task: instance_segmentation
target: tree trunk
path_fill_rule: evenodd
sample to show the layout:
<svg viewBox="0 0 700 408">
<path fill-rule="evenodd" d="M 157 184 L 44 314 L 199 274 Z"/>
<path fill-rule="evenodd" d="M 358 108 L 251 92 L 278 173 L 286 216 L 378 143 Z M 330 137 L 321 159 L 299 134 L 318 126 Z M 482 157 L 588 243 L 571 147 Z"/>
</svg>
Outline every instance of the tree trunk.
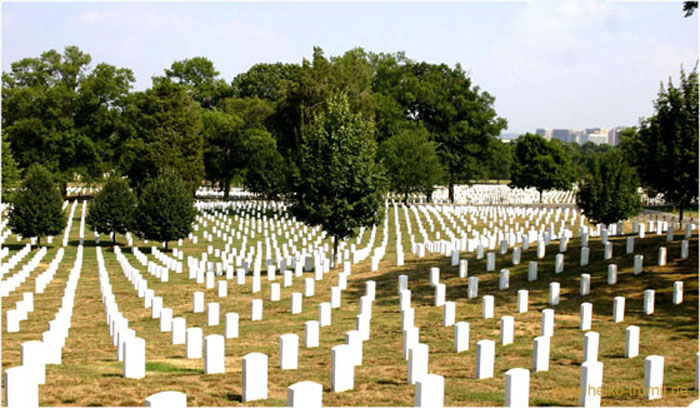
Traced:
<svg viewBox="0 0 700 408">
<path fill-rule="evenodd" d="M 683 228 L 682 225 L 684 224 L 682 224 L 684 212 L 684 206 L 681 202 L 681 204 L 679 207 L 679 223 L 681 224 L 681 228 Z"/>
<path fill-rule="evenodd" d="M 64 200 L 68 199 L 67 190 L 67 182 L 65 181 L 61 181 L 60 184 L 62 194 L 64 198 Z"/>
<path fill-rule="evenodd" d="M 406 192 L 404 193 L 404 197 L 403 201 L 404 205 L 408 205 L 408 193 Z"/>
<path fill-rule="evenodd" d="M 454 202 L 454 174 L 450 174 L 450 177 L 448 189 L 448 196 L 449 202 L 453 204 Z"/>
<path fill-rule="evenodd" d="M 168 246 L 168 242 L 166 239 L 165 244 L 165 249 L 167 253 Z"/>
<path fill-rule="evenodd" d="M 111 237 L 112 239 L 111 240 L 113 246 L 115 244 L 116 232 L 114 231 L 111 232 Z"/>
<path fill-rule="evenodd" d="M 41 238 L 39 235 L 37 238 L 37 247 L 40 247 L 41 243 Z"/>
<path fill-rule="evenodd" d="M 543 200 L 543 190 L 538 190 L 539 192 L 539 203 L 542 204 Z"/>
<path fill-rule="evenodd" d="M 223 185 L 224 191 L 224 200 L 227 201 L 229 200 L 230 183 L 230 179 L 226 178 L 224 181 Z"/>
<path fill-rule="evenodd" d="M 338 236 L 334 236 L 333 254 L 332 263 L 334 268 L 336 265 L 337 254 L 338 248 L 338 243 L 339 239 Z"/>
</svg>

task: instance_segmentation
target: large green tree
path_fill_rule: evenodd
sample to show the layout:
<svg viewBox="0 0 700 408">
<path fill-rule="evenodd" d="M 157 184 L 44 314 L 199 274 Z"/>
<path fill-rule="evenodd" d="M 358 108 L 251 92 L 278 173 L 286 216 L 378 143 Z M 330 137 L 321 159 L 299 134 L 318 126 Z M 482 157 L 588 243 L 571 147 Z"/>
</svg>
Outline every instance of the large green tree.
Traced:
<svg viewBox="0 0 700 408">
<path fill-rule="evenodd" d="M 191 195 L 200 185 L 204 175 L 202 124 L 202 113 L 200 105 L 193 98 L 187 87 L 176 83 L 167 78 L 154 78 L 153 87 L 145 91 L 132 94 L 125 114 L 129 126 L 125 127 L 122 135 L 123 141 L 120 159 L 121 170 L 128 178 L 133 187 L 140 190 L 148 179 L 155 178 L 162 169 L 169 168 L 177 172 L 184 181 Z"/>
<path fill-rule="evenodd" d="M 655 114 L 649 118 L 641 120 L 638 131 L 634 133 L 630 132 L 621 141 L 622 147 L 631 163 L 635 166 L 640 177 L 642 184 L 650 195 L 662 194 L 668 202 L 674 203 L 680 207 L 680 220 L 683 220 L 683 209 L 698 200 L 698 74 L 696 66 L 688 75 L 681 69 L 680 84 L 676 87 L 669 78 L 666 88 L 662 85 L 654 105 Z"/>
<path fill-rule="evenodd" d="M 635 172 L 629 165 L 620 151 L 616 149 L 595 158 L 590 174 L 581 181 L 576 197 L 577 204 L 589 220 L 595 223 L 611 224 L 638 214 L 641 208 L 641 198 L 638 192 L 639 182 Z"/>
<path fill-rule="evenodd" d="M 414 129 L 410 128 L 402 131 L 386 140 L 380 145 L 379 156 L 386 170 L 391 190 L 402 195 L 405 204 L 407 203 L 408 195 L 414 193 L 429 194 L 437 184 L 441 182 L 444 175 L 444 170 L 436 151 L 436 143 L 429 140 L 429 133 L 425 128 L 419 127 Z"/>
<path fill-rule="evenodd" d="M 195 220 L 195 209 L 193 205 L 193 195 L 177 172 L 170 169 L 165 169 L 145 186 L 138 200 L 135 218 L 134 229 L 143 238 L 165 243 L 167 249 L 168 241 L 187 237 Z"/>
<path fill-rule="evenodd" d="M 125 234 L 132 227 L 134 214 L 137 202 L 136 197 L 130 189 L 126 180 L 118 176 L 112 176 L 105 183 L 101 189 L 90 203 L 89 209 L 86 221 L 96 232 L 109 234 L 113 243 L 115 243 L 117 233 Z"/>
<path fill-rule="evenodd" d="M 322 111 L 315 117 L 311 131 L 304 137 L 299 164 L 299 177 L 296 181 L 294 190 L 292 212 L 300 219 L 311 225 L 321 225 L 335 240 L 333 259 L 337 254 L 337 247 L 339 240 L 356 234 L 359 227 L 373 225 L 381 219 L 385 185 L 383 170 L 375 161 L 376 149 L 372 123 L 366 120 L 359 114 L 352 113 L 346 96 L 341 95 L 331 97 Z"/>
<path fill-rule="evenodd" d="M 528 133 L 517 138 L 514 154 L 514 162 L 511 171 L 511 180 L 510 187 L 521 188 L 535 188 L 538 192 L 542 203 L 542 192 L 553 189 L 566 190 L 571 189 L 574 175 L 570 165 L 570 159 L 558 141 L 548 141 L 538 135 Z"/>
<path fill-rule="evenodd" d="M 63 199 L 50 173 L 40 165 L 36 164 L 30 167 L 20 188 L 12 197 L 12 209 L 9 216 L 9 227 L 15 233 L 27 237 L 37 237 L 39 245 L 42 236 L 55 235 L 62 231 L 66 223 L 66 216 L 62 209 Z"/>
<path fill-rule="evenodd" d="M 3 134 L 11 144 L 20 167 L 25 169 L 34 163 L 40 163 L 58 177 L 65 191 L 67 182 L 78 178 L 85 180 L 100 178 L 102 173 L 114 165 L 112 161 L 119 121 L 126 95 L 134 79 L 130 70 L 118 68 L 102 63 L 90 70 L 91 57 L 76 47 L 68 46 L 62 54 L 54 50 L 46 51 L 36 58 L 26 58 L 12 63 L 9 71 L 2 74 L 3 93 L 2 116 Z"/>
<path fill-rule="evenodd" d="M 396 122 L 394 101 L 402 107 L 404 117 L 415 122 L 421 122 L 428 130 L 438 144 L 437 150 L 446 169 L 450 200 L 454 201 L 454 185 L 459 182 L 468 183 L 477 178 L 483 176 L 487 168 L 483 163 L 489 159 L 489 142 L 508 126 L 503 118 L 498 117 L 493 106 L 495 98 L 472 84 L 471 80 L 459 65 L 451 68 L 445 64 L 433 64 L 403 60 L 400 55 L 393 62 L 390 57 L 384 57 L 383 73 L 385 77 L 379 84 L 376 90 L 384 95 L 381 100 L 383 112 L 380 120 L 389 130 L 392 123 Z"/>
</svg>

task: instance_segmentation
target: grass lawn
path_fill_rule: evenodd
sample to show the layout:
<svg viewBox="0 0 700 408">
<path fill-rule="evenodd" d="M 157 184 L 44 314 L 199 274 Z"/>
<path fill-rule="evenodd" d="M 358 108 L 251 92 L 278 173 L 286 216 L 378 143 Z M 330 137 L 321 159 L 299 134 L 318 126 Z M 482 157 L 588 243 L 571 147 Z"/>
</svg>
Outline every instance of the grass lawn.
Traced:
<svg viewBox="0 0 700 408">
<path fill-rule="evenodd" d="M 91 232 L 86 231 L 85 251 L 70 332 L 63 350 L 63 364 L 47 366 L 46 384 L 40 387 L 40 405 L 115 406 L 141 406 L 148 395 L 169 389 L 187 393 L 189 406 L 241 406 L 241 357 L 252 351 L 269 355 L 269 399 L 244 404 L 250 406 L 285 406 L 286 388 L 293 383 L 307 380 L 321 383 L 324 388 L 323 403 L 329 406 L 413 406 L 414 387 L 407 382 L 407 362 L 403 359 L 397 276 L 408 275 L 416 326 L 420 328 L 420 342 L 430 345 L 429 372 L 445 376 L 445 406 L 495 406 L 504 404 L 504 372 L 513 367 L 532 368 L 533 339 L 540 334 L 541 309 L 547 308 L 549 282 L 561 283 L 561 303 L 555 307 L 555 334 L 551 340 L 550 371 L 531 373 L 530 405 L 577 405 L 584 333 L 578 329 L 580 302 L 593 302 L 593 330 L 600 333 L 599 360 L 604 363 L 604 385 L 622 393 L 602 398 L 603 405 L 628 406 L 685 406 L 698 397 L 694 388 L 698 330 L 698 235 L 691 236 L 689 258 L 680 260 L 681 233 L 671 242 L 653 233 L 635 243 L 635 253 L 644 255 L 644 273 L 633 276 L 633 255 L 625 255 L 625 237 L 612 237 L 614 258 L 605 262 L 599 237 L 590 239 L 590 265 L 578 267 L 580 240 L 573 238 L 565 255 L 565 271 L 554 275 L 554 258 L 559 242 L 553 240 L 544 259 L 536 259 L 536 245 L 523 252 L 520 265 L 512 265 L 510 253 L 496 256 L 496 272 L 486 272 L 486 258 L 476 261 L 474 252 L 462 256 L 469 260 L 469 276 L 479 276 L 479 298 L 467 299 L 467 280 L 459 277 L 449 258 L 435 253 L 419 259 L 410 253 L 410 241 L 403 210 L 398 213 L 406 262 L 402 267 L 395 266 L 396 231 L 393 207 L 388 208 L 388 247 L 378 271 L 370 271 L 369 258 L 353 266 L 340 309 L 332 309 L 332 325 L 321 329 L 320 348 L 304 348 L 304 321 L 318 319 L 319 303 L 330 301 L 330 288 L 337 283 L 337 268 L 315 283 L 315 297 L 304 297 L 302 314 L 290 314 L 291 292 L 304 292 L 303 278 L 313 276 L 313 271 L 295 279 L 292 287 L 282 288 L 280 302 L 269 301 L 269 283 L 263 269 L 261 293 L 251 294 L 248 275 L 246 286 L 229 281 L 227 298 L 218 298 L 216 291 L 188 279 L 186 260 L 183 274 L 170 273 L 170 281 L 164 284 L 146 271 L 126 248 L 122 250 L 176 317 L 186 317 L 188 327 L 203 327 L 204 335 L 224 333 L 224 312 L 240 313 L 240 338 L 226 340 L 226 374 L 203 375 L 204 359 L 186 359 L 184 345 L 172 345 L 170 333 L 160 333 L 158 324 L 122 272 L 106 236 L 101 237 L 106 266 L 117 303 L 132 329 L 146 341 L 147 373 L 143 380 L 125 379 L 106 324 L 97 271 L 95 244 Z M 35 311 L 21 325 L 21 333 L 8 333 L 2 326 L 3 370 L 20 364 L 21 342 L 40 339 L 59 307 L 68 274 L 75 258 L 81 211 L 78 206 L 72 226 L 71 240 L 58 272 L 44 294 L 35 296 Z M 345 332 L 355 329 L 355 316 L 360 312 L 359 299 L 365 292 L 365 281 L 376 280 L 376 293 L 371 324 L 371 339 L 364 343 L 363 365 L 355 368 L 355 390 L 338 393 L 330 392 L 331 347 L 345 342 Z M 456 320 L 470 322 L 470 350 L 457 354 L 453 352 L 454 327 L 442 327 L 442 308 L 434 307 L 434 291 L 429 285 L 429 267 L 439 266 L 441 281 L 447 285 L 446 299 L 457 302 Z M 669 391 L 661 400 L 647 401 L 628 392 L 643 385 L 645 356 L 654 354 L 665 356 L 664 385 L 687 389 L 686 393 Z M 496 340 L 495 378 L 475 380 L 475 344 L 482 339 Z M 292 332 L 300 336 L 299 369 L 279 370 L 279 335 Z M 35 277 L 48 266 L 61 242 L 57 236 L 42 263 L 20 287 L 3 300 L 3 311 L 14 306 L 24 291 L 33 291 Z M 206 313 L 192 314 L 193 291 L 205 291 L 205 302 L 218 302 L 221 307 L 221 326 L 206 326 Z M 200 225 L 198 245 L 186 240 L 181 248 L 186 256 L 199 256 L 211 245 L 223 250 L 225 243 L 217 238 L 209 244 L 202 237 L 203 230 L 212 231 L 211 221 L 206 228 Z M 641 327 L 640 357 L 624 359 L 625 327 L 635 324 Z M 500 316 L 515 316 L 515 343 L 507 346 L 500 346 Z M 612 301 L 615 296 L 626 296 L 626 315 L 623 323 L 612 323 Z M 655 313 L 649 317 L 642 314 L 643 290 L 656 289 Z M 529 289 L 529 312 L 518 315 L 516 311 L 517 289 Z M 482 320 L 482 295 L 495 296 L 495 318 Z M 264 299 L 263 321 L 250 322 L 251 299 Z M 580 273 L 591 273 L 591 294 L 582 298 L 579 294 Z M 684 303 L 672 305 L 673 281 L 684 281 Z M 610 286 L 606 284 L 607 264 L 618 264 L 618 284 Z M 510 289 L 498 291 L 499 269 L 510 269 Z M 539 280 L 527 282 L 527 268 L 530 260 L 538 260 Z M 668 266 L 656 267 L 659 245 L 668 247 Z M 420 219 L 434 240 L 440 225 L 434 214 L 430 216 L 437 229 L 431 232 L 423 212 Z M 13 235 L 8 241 L 12 253 L 22 248 Z M 409 211 L 414 235 L 421 241 L 413 211 Z M 385 227 L 378 226 L 374 246 L 380 245 Z M 489 225 L 489 218 L 471 224 L 479 230 Z M 135 242 L 151 259 L 150 244 Z M 264 238 L 258 233 L 247 241 L 249 246 Z M 366 230 L 358 249 L 366 245 L 370 232 Z M 508 220 L 524 226 L 524 219 Z M 123 246 L 127 240 L 120 236 L 118 242 Z"/>
</svg>

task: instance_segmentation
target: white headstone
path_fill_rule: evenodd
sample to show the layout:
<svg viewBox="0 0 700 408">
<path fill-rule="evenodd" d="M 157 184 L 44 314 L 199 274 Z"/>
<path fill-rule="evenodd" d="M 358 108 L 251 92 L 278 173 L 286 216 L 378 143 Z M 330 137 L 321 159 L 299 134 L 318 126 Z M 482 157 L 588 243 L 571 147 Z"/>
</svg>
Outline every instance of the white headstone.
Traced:
<svg viewBox="0 0 700 408">
<path fill-rule="evenodd" d="M 469 323 L 462 321 L 455 324 L 454 335 L 454 351 L 457 353 L 464 351 L 469 350 Z"/>
<path fill-rule="evenodd" d="M 352 348 L 346 344 L 342 344 L 332 347 L 331 352 L 331 390 L 334 392 L 340 392 L 354 389 L 354 366 Z"/>
<path fill-rule="evenodd" d="M 216 374 L 225 373 L 225 341 L 224 336 L 212 334 L 205 337 L 205 355 L 204 357 L 205 363 L 204 374 Z"/>
<path fill-rule="evenodd" d="M 186 358 L 191 359 L 202 358 L 202 350 L 203 332 L 201 328 L 194 327 L 186 329 Z"/>
<path fill-rule="evenodd" d="M 444 377 L 434 374 L 429 374 L 424 376 L 416 383 L 415 390 L 415 407 L 438 408 L 444 408 Z"/>
<path fill-rule="evenodd" d="M 633 358 L 639 356 L 640 326 L 632 325 L 626 328 L 626 334 L 625 357 L 628 358 Z"/>
<path fill-rule="evenodd" d="M 501 319 L 501 345 L 507 345 L 513 343 L 514 333 L 514 318 L 511 316 L 503 316 Z"/>
<path fill-rule="evenodd" d="M 550 341 L 550 336 L 540 336 L 535 338 L 534 343 L 533 366 L 533 371 L 537 372 L 540 371 L 548 371 L 549 367 Z"/>
<path fill-rule="evenodd" d="M 513 368 L 505 372 L 505 399 L 504 406 L 512 408 L 529 408 L 529 394 L 530 372 L 529 370 L 522 368 Z"/>
<path fill-rule="evenodd" d="M 238 338 L 239 334 L 239 314 L 234 312 L 230 312 L 225 314 L 225 339 L 234 338 Z"/>
<path fill-rule="evenodd" d="M 624 320 L 625 308 L 625 298 L 620 296 L 614 297 L 613 308 L 613 322 L 620 322 Z"/>
<path fill-rule="evenodd" d="M 187 408 L 187 395 L 184 393 L 176 391 L 164 391 L 148 396 L 145 400 L 145 408 Z"/>
<path fill-rule="evenodd" d="M 267 355 L 260 353 L 249 353 L 243 357 L 242 366 L 242 401 L 246 402 L 268 398 L 268 359 Z"/>
<path fill-rule="evenodd" d="M 287 406 L 295 408 L 321 408 L 322 406 L 323 386 L 319 383 L 308 381 L 301 381 L 292 385 L 287 388 Z"/>
<path fill-rule="evenodd" d="M 413 346 L 409 351 L 408 374 L 408 380 L 409 384 L 414 384 L 423 377 L 428 374 L 429 356 L 428 344 L 418 343 Z"/>
<path fill-rule="evenodd" d="M 476 363 L 476 378 L 479 379 L 492 378 L 494 371 L 495 347 L 495 342 L 491 340 L 481 340 L 477 342 Z"/>
<path fill-rule="evenodd" d="M 124 378 L 134 378 L 136 379 L 145 377 L 146 351 L 146 347 L 145 340 L 141 338 L 136 337 L 126 342 L 124 351 L 123 374 Z"/>
<path fill-rule="evenodd" d="M 654 355 L 650 355 L 645 360 L 644 378 L 645 396 L 648 400 L 660 399 L 663 395 L 664 360 L 664 356 Z"/>
<path fill-rule="evenodd" d="M 288 333 L 280 336 L 280 367 L 282 370 L 297 369 L 298 363 L 298 353 L 299 338 L 297 334 Z"/>
</svg>

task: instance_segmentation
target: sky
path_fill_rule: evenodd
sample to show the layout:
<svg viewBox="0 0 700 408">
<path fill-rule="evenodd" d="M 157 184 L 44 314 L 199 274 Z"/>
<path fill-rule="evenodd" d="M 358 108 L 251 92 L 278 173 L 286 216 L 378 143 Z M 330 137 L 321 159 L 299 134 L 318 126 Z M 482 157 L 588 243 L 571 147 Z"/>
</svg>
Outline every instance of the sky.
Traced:
<svg viewBox="0 0 700 408">
<path fill-rule="evenodd" d="M 92 55 L 93 65 L 102 62 L 132 69 L 136 77 L 135 90 L 148 89 L 153 75 L 160 75 L 174 61 L 201 55 L 213 61 L 222 78 L 228 81 L 254 64 L 278 62 L 295 63 L 311 58 L 313 46 L 320 46 L 327 56 L 339 55 L 357 46 L 373 52 L 405 51 L 410 59 L 434 63 L 461 64 L 477 86 L 495 96 L 495 109 L 509 124 L 506 132 L 522 133 L 542 127 L 579 129 L 637 124 L 640 117 L 650 116 L 660 83 L 679 76 L 681 66 L 690 71 L 698 59 L 698 15 L 684 19 L 681 2 L 639 2 L 596 0 L 534 0 L 505 2 L 387 3 L 359 2 L 286 2 L 142 3 L 136 2 L 2 3 L 2 70 L 8 71 L 12 62 L 27 57 L 36 57 L 48 49 L 62 50 L 71 44 Z"/>
</svg>

